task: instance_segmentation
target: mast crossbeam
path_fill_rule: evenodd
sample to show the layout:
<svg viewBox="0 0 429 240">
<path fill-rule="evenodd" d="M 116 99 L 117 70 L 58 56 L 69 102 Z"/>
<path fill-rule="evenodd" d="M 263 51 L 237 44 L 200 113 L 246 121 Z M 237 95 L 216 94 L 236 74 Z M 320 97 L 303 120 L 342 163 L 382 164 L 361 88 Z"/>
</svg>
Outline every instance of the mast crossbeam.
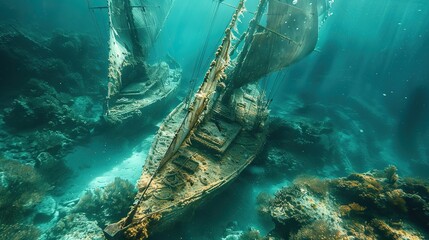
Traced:
<svg viewBox="0 0 429 240">
<path fill-rule="evenodd" d="M 268 31 L 269 32 L 274 34 L 296 45 L 300 46 L 301 44 L 288 37 L 287 36 L 280 33 L 272 29 L 266 27 L 262 25 L 258 24 L 258 27 L 263 28 L 263 29 Z"/>
<path fill-rule="evenodd" d="M 92 7 L 89 7 L 90 10 L 97 10 L 108 9 L 108 6 L 96 6 Z"/>
</svg>

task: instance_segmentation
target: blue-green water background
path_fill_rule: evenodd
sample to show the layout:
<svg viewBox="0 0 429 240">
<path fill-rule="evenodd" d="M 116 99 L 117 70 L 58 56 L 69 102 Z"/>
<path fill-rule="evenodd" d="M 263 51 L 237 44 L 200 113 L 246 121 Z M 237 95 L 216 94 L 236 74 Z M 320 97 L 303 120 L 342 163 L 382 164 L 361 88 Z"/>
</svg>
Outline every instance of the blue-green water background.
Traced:
<svg viewBox="0 0 429 240">
<path fill-rule="evenodd" d="M 353 0 L 337 0 L 331 10 L 333 14 L 321 28 L 317 51 L 298 63 L 288 68 L 285 77 L 272 105 L 272 114 L 284 117 L 290 98 L 295 98 L 309 106 L 329 106 L 329 109 L 342 109 L 341 114 L 349 114 L 347 118 L 356 129 L 350 129 L 350 134 L 362 134 L 363 145 L 354 146 L 366 154 L 361 163 L 355 160 L 351 170 L 366 171 L 374 167 L 383 167 L 390 163 L 396 164 L 404 174 L 426 178 L 429 167 L 429 48 L 429 2 L 422 0 L 399 1 L 395 0 L 363 1 Z M 85 0 L 17 0 L 13 1 L 4 0 L 0 2 L 0 20 L 15 22 L 42 34 L 59 29 L 65 32 L 90 34 L 100 42 L 100 47 L 106 50 L 106 68 L 108 51 L 107 47 L 108 35 L 107 13 L 103 10 L 89 11 Z M 152 58 L 155 59 L 168 53 L 180 63 L 184 71 L 184 80 L 183 89 L 186 89 L 202 47 L 206 39 L 211 19 L 218 3 L 209 0 L 177 0 L 152 52 Z M 214 204 L 196 215 L 208 217 L 203 221 L 193 221 L 180 236 L 208 236 L 220 231 L 220 227 L 230 221 L 237 221 L 243 227 L 260 224 L 256 214 L 245 212 L 254 206 L 254 196 L 261 190 L 280 183 L 268 182 L 258 178 L 258 168 L 252 168 L 216 201 L 224 207 L 219 210 Z M 208 43 L 207 53 L 204 59 L 204 64 L 208 64 L 211 56 L 214 52 L 234 9 L 224 5 L 220 5 Z M 322 120 L 328 118 L 335 119 L 328 110 L 323 108 L 314 110 L 313 117 Z M 248 0 L 249 12 L 255 9 L 256 1 Z M 90 1 L 93 6 L 105 5 L 104 1 Z M 204 66 L 200 72 L 200 80 L 205 71 Z M 242 191 L 230 190 L 236 187 Z M 225 1 L 232 4 L 237 1 Z M 350 109 L 349 113 L 343 109 Z"/>
</svg>

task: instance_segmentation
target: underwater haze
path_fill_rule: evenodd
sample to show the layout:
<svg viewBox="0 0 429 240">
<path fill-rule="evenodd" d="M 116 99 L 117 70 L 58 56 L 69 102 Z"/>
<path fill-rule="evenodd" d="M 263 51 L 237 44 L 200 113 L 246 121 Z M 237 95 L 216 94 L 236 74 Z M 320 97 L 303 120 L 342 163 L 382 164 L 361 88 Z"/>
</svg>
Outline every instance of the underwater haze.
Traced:
<svg viewBox="0 0 429 240">
<path fill-rule="evenodd" d="M 323 2 L 330 6 L 325 18 L 319 20 L 317 44 L 309 55 L 279 71 L 268 74 L 259 80 L 258 87 L 265 95 L 270 116 L 263 126 L 268 135 L 263 148 L 252 163 L 233 181 L 202 204 L 162 230 L 151 235 L 148 239 L 226 239 L 429 239 L 429 40 L 429 2 L 422 0 L 399 1 L 395 0 L 364 1 L 330 0 L 271 0 L 267 2 L 286 2 L 292 6 L 300 2 Z M 146 52 L 132 60 L 145 66 L 144 70 L 128 66 L 126 53 L 136 54 L 134 38 L 119 39 L 124 29 L 113 26 L 107 3 L 117 0 L 0 0 L 0 182 L 0 239 L 105 239 L 104 227 L 127 216 L 139 189 L 138 182 L 154 141 L 162 131 L 163 121 L 180 102 L 193 98 L 209 69 L 239 0 L 175 0 L 149 47 L 142 47 Z M 162 84 L 167 84 L 148 97 L 155 104 L 146 109 L 122 113 L 121 96 L 127 96 L 135 100 L 148 92 L 130 84 L 129 89 L 121 82 L 116 86 L 114 80 L 142 75 L 161 79 Z M 257 11 L 259 0 L 247 0 L 245 12 L 238 25 L 238 32 L 244 32 Z M 168 1 L 131 0 L 132 8 L 144 11 Z"/>
</svg>

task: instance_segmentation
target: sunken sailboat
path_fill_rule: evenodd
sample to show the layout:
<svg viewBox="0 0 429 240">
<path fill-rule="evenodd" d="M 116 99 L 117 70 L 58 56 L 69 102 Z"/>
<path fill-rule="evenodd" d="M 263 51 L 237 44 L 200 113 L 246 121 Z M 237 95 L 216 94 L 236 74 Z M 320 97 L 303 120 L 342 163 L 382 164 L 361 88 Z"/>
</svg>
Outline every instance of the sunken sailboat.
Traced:
<svg viewBox="0 0 429 240">
<path fill-rule="evenodd" d="M 144 119 L 148 121 L 151 116 L 170 99 L 178 86 L 181 78 L 181 67 L 171 58 L 151 65 L 146 61 L 150 50 L 153 45 L 172 6 L 173 0 L 142 1 L 138 0 L 108 0 L 108 11 L 110 30 L 109 48 L 108 91 L 106 99 L 104 121 L 111 126 L 128 126 L 128 123 L 134 123 L 141 126 Z"/>
<path fill-rule="evenodd" d="M 144 239 L 154 232 L 159 231 L 180 218 L 187 212 L 202 204 L 234 179 L 252 162 L 263 147 L 267 136 L 267 128 L 265 124 L 269 113 L 267 100 L 264 93 L 257 84 L 259 79 L 272 72 L 282 69 L 312 52 L 316 44 L 318 36 L 318 17 L 316 0 L 287 1 L 275 0 L 260 0 L 257 10 L 241 41 L 235 41 L 234 34 L 237 30 L 236 25 L 245 8 L 244 4 L 245 0 L 241 0 L 238 5 L 221 43 L 198 91 L 190 102 L 183 102 L 170 113 L 160 127 L 149 153 L 138 183 L 139 192 L 129 214 L 124 219 L 105 228 L 105 235 L 111 239 Z M 263 24 L 265 12 L 267 17 Z M 238 48 L 239 53 L 233 56 Z"/>
</svg>

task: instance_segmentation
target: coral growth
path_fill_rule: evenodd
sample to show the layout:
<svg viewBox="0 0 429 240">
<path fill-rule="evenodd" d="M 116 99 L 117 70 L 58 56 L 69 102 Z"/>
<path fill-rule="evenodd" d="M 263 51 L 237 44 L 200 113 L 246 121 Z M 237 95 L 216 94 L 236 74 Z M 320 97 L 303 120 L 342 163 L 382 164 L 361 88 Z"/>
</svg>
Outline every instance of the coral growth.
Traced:
<svg viewBox="0 0 429 240">
<path fill-rule="evenodd" d="M 156 213 L 149 216 L 137 224 L 127 229 L 126 230 L 124 234 L 125 234 L 126 239 L 146 239 L 150 236 L 149 235 L 150 224 L 153 224 L 157 222 L 162 216 L 158 213 Z"/>
<path fill-rule="evenodd" d="M 52 36 L 47 35 L 43 36 L 20 26 L 12 26 L 0 24 L 0 82 L 3 86 L 0 90 L 3 104 L 0 109 L 0 151 L 6 158 L 16 160 L 30 165 L 35 164 L 40 172 L 51 183 L 56 185 L 62 176 L 66 176 L 66 169 L 61 160 L 73 145 L 89 137 L 98 125 L 99 116 L 102 111 L 101 103 L 97 103 L 98 94 L 104 91 L 103 87 L 105 66 L 104 54 L 99 47 L 95 46 L 94 41 L 87 36 L 56 33 Z M 38 158 L 43 153 L 47 153 L 53 156 L 54 161 L 44 162 Z"/>
<path fill-rule="evenodd" d="M 348 239 L 341 232 L 336 230 L 326 222 L 322 220 L 318 220 L 300 229 L 296 234 L 292 234 L 290 238 L 290 240 L 335 240 Z"/>
<path fill-rule="evenodd" d="M 135 190 L 133 185 L 129 181 L 119 178 L 115 178 L 114 182 L 109 184 L 103 189 L 98 188 L 94 190 L 87 191 L 80 199 L 78 203 L 74 208 L 74 212 L 81 212 L 86 214 L 90 219 L 97 220 L 101 227 L 102 226 L 117 221 L 122 217 L 127 214 L 129 207 L 132 203 L 135 195 Z"/>
<path fill-rule="evenodd" d="M 29 129 L 33 129 L 41 126 L 48 127 L 53 130 L 60 130 L 66 127 L 70 128 L 80 126 L 85 126 L 88 124 L 94 124 L 81 117 L 82 112 L 77 111 L 72 107 L 74 103 L 73 97 L 67 94 L 59 92 L 51 86 L 45 81 L 37 79 L 30 79 L 28 82 L 21 95 L 14 99 L 10 107 L 5 109 L 4 120 L 6 125 L 16 130 Z"/>
<path fill-rule="evenodd" d="M 82 109 L 76 107 L 71 96 L 58 92 L 44 81 L 35 79 L 28 80 L 28 85 L 21 96 L 12 101 L 11 105 L 4 110 L 3 122 L 7 126 L 4 138 L 0 140 L 5 143 L 0 145 L 1 150 L 10 158 L 28 162 L 34 162 L 41 152 L 46 152 L 57 158 L 63 157 L 76 141 L 89 137 L 94 128 L 97 126 L 96 119 L 88 119 L 83 116 Z M 30 155 L 22 155 L 21 152 L 26 152 Z"/>
<path fill-rule="evenodd" d="M 355 173 L 345 178 L 340 178 L 332 180 L 325 180 L 306 178 L 296 180 L 292 186 L 284 188 L 277 192 L 269 207 L 271 216 L 276 226 L 272 233 L 282 239 L 291 236 L 291 239 L 348 239 L 352 238 L 361 239 L 424 239 L 428 237 L 429 221 L 429 184 L 421 181 L 402 179 L 396 174 L 396 167 L 390 166 L 383 171 L 375 171 L 362 174 Z"/>
<path fill-rule="evenodd" d="M 397 240 L 410 239 L 415 240 L 426 239 L 427 236 L 424 236 L 420 234 L 411 228 L 409 229 L 405 229 L 405 225 L 404 227 L 403 224 L 399 224 L 402 226 L 398 226 L 394 227 L 393 224 L 387 224 L 386 221 L 381 220 L 376 218 L 375 218 L 371 220 L 370 224 L 373 228 L 376 233 L 379 237 L 379 239 L 393 240 Z"/>
<path fill-rule="evenodd" d="M 263 192 L 259 194 L 258 195 L 256 200 L 257 202 L 258 208 L 258 212 L 261 216 L 265 216 L 269 215 L 269 210 L 270 202 L 272 201 L 272 197 L 267 193 Z"/>
<path fill-rule="evenodd" d="M 40 233 L 40 232 L 36 227 L 29 225 L 18 224 L 8 225 L 0 224 L 0 237 L 1 239 L 5 239 L 12 240 L 35 240 L 39 239 Z"/>
<path fill-rule="evenodd" d="M 56 225 L 47 233 L 46 240 L 67 240 L 71 239 L 94 240 L 101 240 L 105 239 L 101 228 L 98 226 L 96 221 L 91 221 L 83 214 L 71 214 L 66 216 L 58 221 Z"/>
<path fill-rule="evenodd" d="M 33 207 L 39 203 L 48 189 L 48 185 L 43 180 L 41 176 L 30 166 L 24 165 L 15 161 L 7 160 L 0 158 L 0 215 L 0 223 L 13 223 L 22 217 L 26 213 L 31 211 Z"/>
<path fill-rule="evenodd" d="M 56 90 L 43 81 L 35 79 L 28 80 L 27 87 L 25 91 L 25 95 L 22 95 L 15 99 L 13 101 L 10 108 L 6 109 L 4 119 L 5 123 L 9 126 L 17 129 L 28 128 L 33 128 L 52 120 L 59 118 L 65 113 L 62 105 L 65 104 L 65 99 L 62 100 Z"/>
<path fill-rule="evenodd" d="M 330 225 L 332 229 L 340 232 L 344 231 L 339 223 L 341 222 L 339 216 L 331 213 L 336 212 L 338 208 L 333 203 L 333 201 L 328 194 L 323 195 L 312 192 L 306 185 L 291 185 L 293 186 L 283 188 L 275 194 L 275 198 L 271 201 L 270 210 L 271 216 L 276 226 L 275 233 L 281 237 L 286 238 L 291 234 L 295 234 L 297 230 L 319 220 L 325 222 Z"/>
<path fill-rule="evenodd" d="M 63 162 L 62 159 L 77 141 L 89 137 L 96 124 L 93 120 L 88 120 L 80 116 L 81 114 L 72 108 L 73 104 L 72 97 L 59 93 L 45 82 L 40 80 L 33 79 L 28 81 L 28 88 L 23 91 L 23 95 L 14 100 L 9 108 L 4 109 L 4 124 L 8 127 L 4 133 L 4 137 L 0 138 L 0 149 L 8 158 L 35 165 L 36 169 L 45 177 L 47 181 L 54 185 L 63 180 L 68 176 L 69 171 Z"/>
<path fill-rule="evenodd" d="M 300 186 L 304 186 L 309 190 L 316 194 L 320 194 L 318 195 L 324 196 L 328 193 L 329 187 L 329 182 L 327 181 L 314 176 L 310 176 L 300 175 L 294 180 L 294 184 Z"/>
<path fill-rule="evenodd" d="M 339 210 L 341 217 L 349 216 L 352 214 L 362 214 L 366 209 L 367 208 L 360 205 L 357 203 L 354 202 L 349 204 L 343 205 L 342 204 L 339 208 Z"/>
</svg>

